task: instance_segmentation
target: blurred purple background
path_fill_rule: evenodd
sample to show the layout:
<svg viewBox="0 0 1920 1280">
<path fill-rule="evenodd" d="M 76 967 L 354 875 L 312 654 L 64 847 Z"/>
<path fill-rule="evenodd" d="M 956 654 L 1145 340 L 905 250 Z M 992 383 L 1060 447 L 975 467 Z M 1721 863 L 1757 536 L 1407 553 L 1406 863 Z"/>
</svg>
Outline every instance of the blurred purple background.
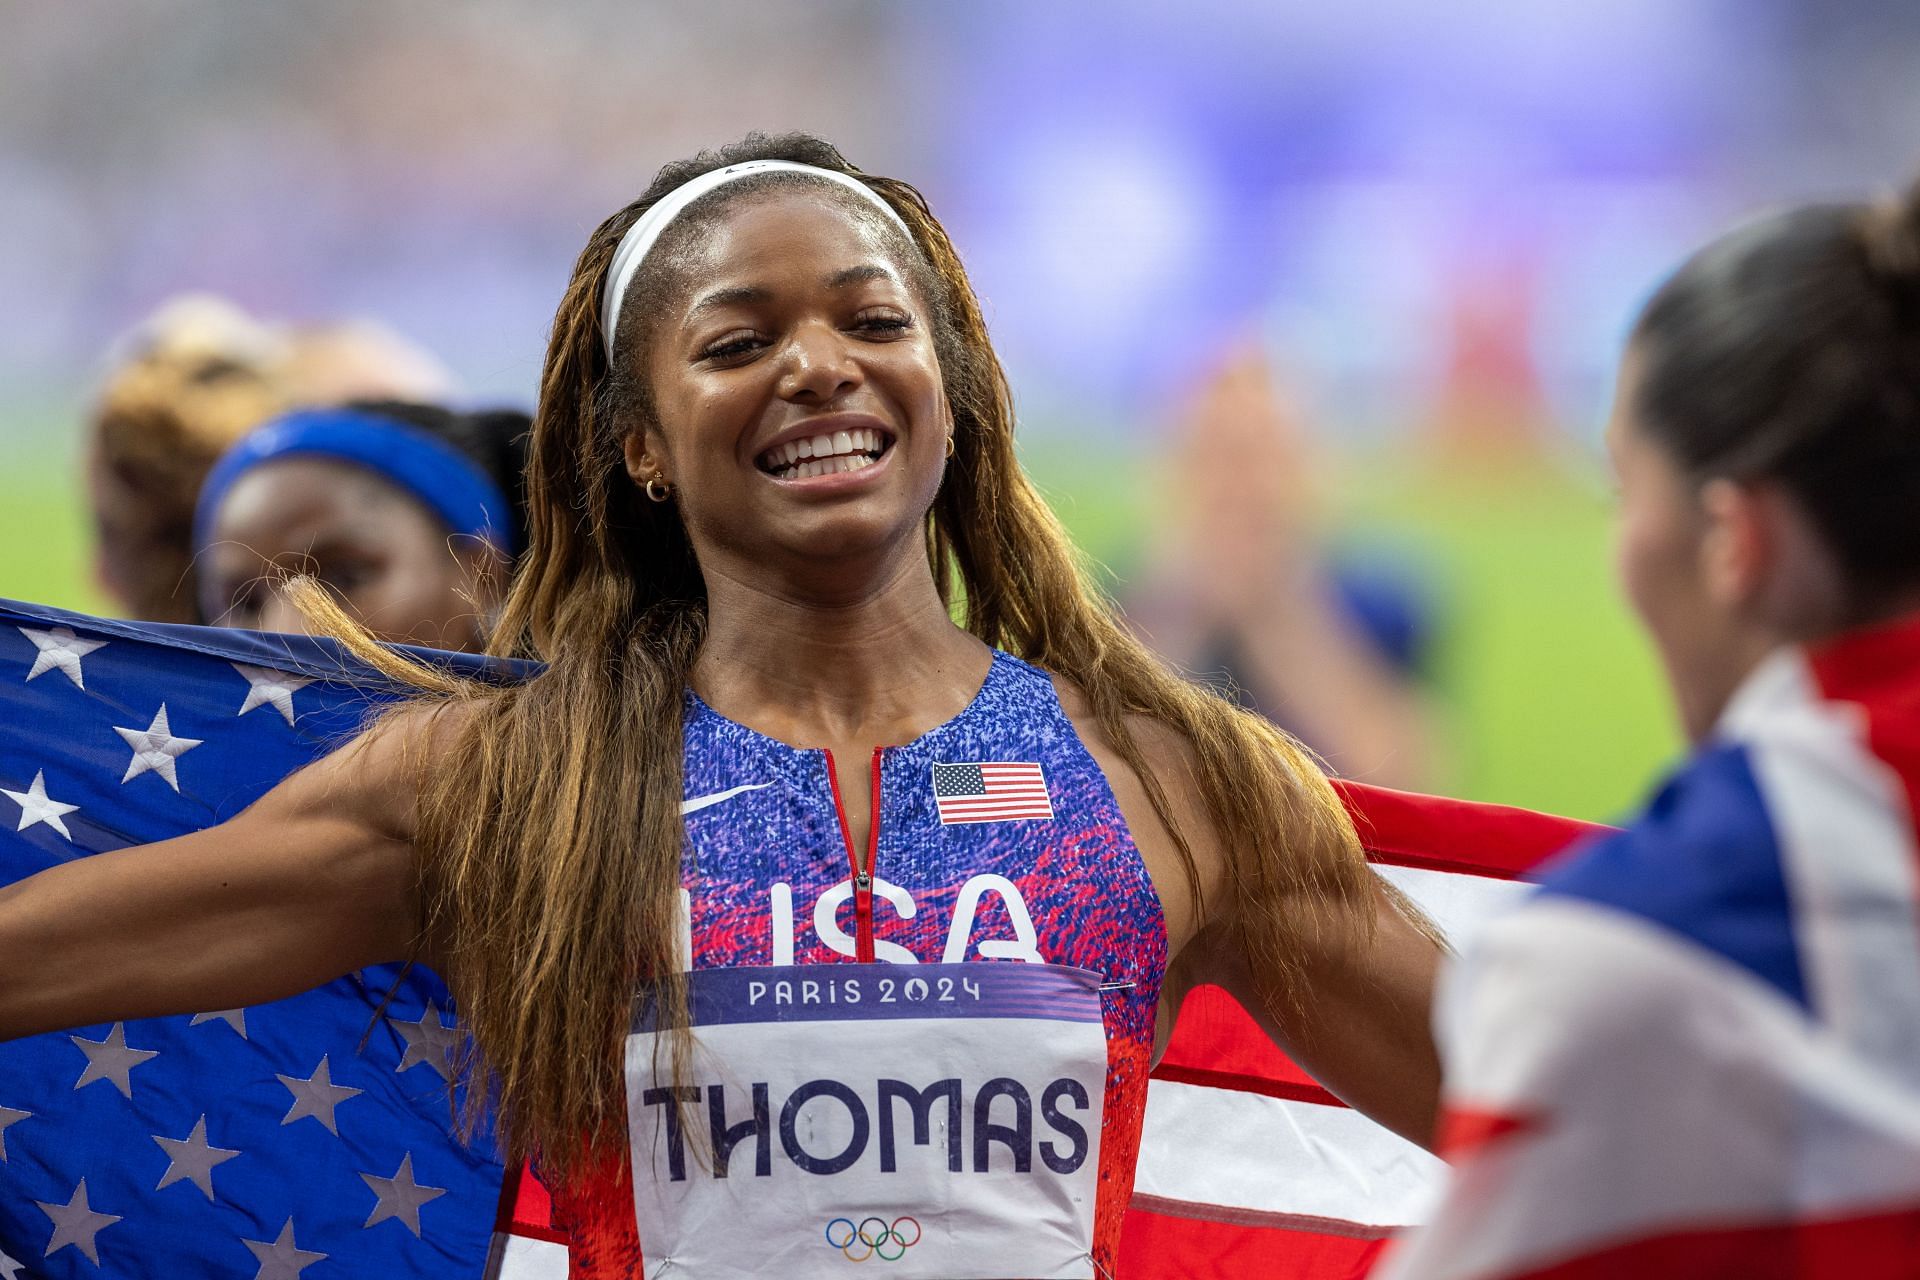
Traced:
<svg viewBox="0 0 1920 1280">
<path fill-rule="evenodd" d="M 214 289 L 270 315 L 378 314 L 442 354 L 476 397 L 530 400 L 548 319 L 585 233 L 670 158 L 753 129 L 809 128 L 837 141 L 856 163 L 920 183 L 968 255 L 1030 422 L 1044 432 L 1132 433 L 1151 421 L 1174 385 L 1237 333 L 1261 332 L 1326 403 L 1316 421 L 1365 441 L 1396 433 L 1476 343 L 1535 371 L 1564 425 L 1591 432 L 1624 319 L 1661 270 L 1718 222 L 1761 203 L 1889 185 L 1920 163 L 1920 7 L 1903 0 L 1625 0 L 1428 2 L 1424 0 L 969 3 L 594 3 L 154 2 L 100 6 L 8 5 L 0 61 L 0 402 L 65 403 L 81 399 L 107 339 L 183 289 Z"/>
</svg>

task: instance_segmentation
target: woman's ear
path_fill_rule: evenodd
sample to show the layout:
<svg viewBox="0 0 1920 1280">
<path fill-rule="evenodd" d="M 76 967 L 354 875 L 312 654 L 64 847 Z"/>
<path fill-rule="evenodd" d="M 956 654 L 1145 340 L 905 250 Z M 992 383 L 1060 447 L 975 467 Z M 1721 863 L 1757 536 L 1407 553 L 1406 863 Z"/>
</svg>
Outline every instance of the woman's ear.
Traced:
<svg viewBox="0 0 1920 1280">
<path fill-rule="evenodd" d="M 1764 493 L 1753 487 L 1724 477 L 1707 481 L 1698 492 L 1704 527 L 1699 550 L 1700 580 L 1711 602 L 1729 611 L 1742 611 L 1764 594 L 1777 557 L 1773 513 Z"/>
<path fill-rule="evenodd" d="M 623 441 L 623 453 L 626 472 L 635 485 L 642 487 L 650 480 L 670 481 L 649 445 L 647 434 L 639 429 L 628 433 Z"/>
</svg>

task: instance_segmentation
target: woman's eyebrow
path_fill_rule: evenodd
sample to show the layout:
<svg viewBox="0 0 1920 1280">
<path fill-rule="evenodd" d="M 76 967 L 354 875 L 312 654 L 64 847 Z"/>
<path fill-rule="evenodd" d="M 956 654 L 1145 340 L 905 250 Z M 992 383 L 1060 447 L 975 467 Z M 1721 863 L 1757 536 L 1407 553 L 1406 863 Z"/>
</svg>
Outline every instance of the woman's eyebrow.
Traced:
<svg viewBox="0 0 1920 1280">
<path fill-rule="evenodd" d="M 751 304 L 769 301 L 773 293 L 763 286 L 732 286 L 709 291 L 691 304 L 685 316 L 690 321 L 709 311 L 733 305 Z M 826 277 L 824 282 L 826 289 L 835 290 L 854 284 L 878 280 L 896 280 L 896 273 L 884 265 L 869 263 L 842 269 Z"/>
<path fill-rule="evenodd" d="M 690 320 L 707 311 L 726 306 L 768 301 L 771 296 L 770 290 L 757 286 L 735 286 L 712 291 L 704 295 L 689 307 L 686 317 Z"/>
<path fill-rule="evenodd" d="M 825 281 L 826 287 L 830 289 L 839 289 L 851 284 L 880 280 L 895 280 L 895 273 L 887 267 L 879 264 L 865 264 L 843 269 L 827 277 Z"/>
</svg>

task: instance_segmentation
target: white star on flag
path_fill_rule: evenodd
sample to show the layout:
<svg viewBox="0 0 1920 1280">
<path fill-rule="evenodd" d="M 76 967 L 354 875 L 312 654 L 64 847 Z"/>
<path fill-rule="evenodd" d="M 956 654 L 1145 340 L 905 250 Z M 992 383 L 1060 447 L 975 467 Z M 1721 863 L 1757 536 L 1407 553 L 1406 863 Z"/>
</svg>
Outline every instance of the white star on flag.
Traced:
<svg viewBox="0 0 1920 1280">
<path fill-rule="evenodd" d="M 20 792 L 0 788 L 0 792 L 20 805 L 21 813 L 16 831 L 24 831 L 40 822 L 48 825 L 71 843 L 72 837 L 63 820 L 63 815 L 77 811 L 78 806 L 51 800 L 45 789 L 43 770 L 37 771 L 28 791 Z"/>
<path fill-rule="evenodd" d="M 236 662 L 230 664 L 249 682 L 249 691 L 237 715 L 243 716 L 260 705 L 270 705 L 278 711 L 289 725 L 294 723 L 293 693 L 314 682 L 312 678 L 300 676 L 281 671 Z"/>
<path fill-rule="evenodd" d="M 19 1280 L 23 1270 L 24 1264 L 6 1255 L 4 1251 L 0 1251 L 0 1280 Z"/>
<path fill-rule="evenodd" d="M 89 1205 L 86 1181 L 82 1178 L 67 1205 L 35 1201 L 54 1226 L 50 1242 L 42 1257 L 50 1257 L 60 1249 L 70 1245 L 80 1249 L 97 1268 L 99 1259 L 95 1237 L 101 1230 L 122 1220 L 122 1216 L 97 1212 Z"/>
<path fill-rule="evenodd" d="M 383 1178 L 364 1173 L 360 1175 L 377 1196 L 377 1204 L 364 1225 L 365 1229 L 389 1219 L 399 1220 L 417 1237 L 421 1236 L 420 1207 L 445 1194 L 445 1190 L 416 1183 L 412 1167 L 412 1156 L 408 1151 L 393 1178 Z"/>
<path fill-rule="evenodd" d="M 148 771 L 156 772 L 178 793 L 179 787 L 176 771 L 176 759 L 204 741 L 173 736 L 168 722 L 166 706 L 163 702 L 148 729 L 144 731 L 115 726 L 115 730 L 133 750 L 133 757 L 122 780 L 123 784 Z"/>
<path fill-rule="evenodd" d="M 85 690 L 81 658 L 105 646 L 109 642 L 82 638 L 69 628 L 57 626 L 44 631 L 22 627 L 16 628 L 34 644 L 38 651 L 33 665 L 25 680 L 31 681 L 48 670 L 57 669 L 66 674 L 75 686 Z"/>
<path fill-rule="evenodd" d="M 454 1056 L 462 1038 L 462 1032 L 456 1027 L 446 1025 L 434 1001 L 429 997 L 421 1020 L 410 1022 L 390 1016 L 389 1023 L 404 1037 L 407 1048 L 395 1072 L 404 1072 L 422 1063 L 429 1065 L 444 1079 L 451 1079 Z"/>
<path fill-rule="evenodd" d="M 253 1280 L 298 1280 L 303 1270 L 327 1258 L 329 1254 L 299 1249 L 295 1242 L 293 1224 L 289 1216 L 277 1239 L 271 1244 L 243 1238 L 242 1242 L 253 1253 L 260 1265 Z"/>
<path fill-rule="evenodd" d="M 124 1023 L 115 1023 L 105 1041 L 93 1041 L 72 1034 L 68 1038 L 85 1053 L 89 1062 L 74 1086 L 76 1091 L 97 1080 L 110 1080 L 126 1098 L 131 1098 L 131 1073 L 134 1068 L 158 1056 L 158 1052 L 131 1048 L 126 1044 Z"/>
<path fill-rule="evenodd" d="M 331 1080 L 328 1055 L 323 1055 L 314 1075 L 306 1079 L 282 1074 L 276 1076 L 294 1098 L 292 1104 L 281 1125 L 291 1124 L 301 1118 L 314 1118 L 337 1137 L 338 1131 L 334 1111 L 341 1103 L 364 1092 L 356 1088 L 334 1085 Z"/>
<path fill-rule="evenodd" d="M 209 1201 L 215 1200 L 212 1172 L 215 1167 L 242 1154 L 238 1150 L 217 1148 L 210 1145 L 206 1133 L 206 1117 L 202 1115 L 186 1139 L 173 1139 L 158 1135 L 150 1135 L 168 1156 L 170 1163 L 155 1189 L 163 1189 L 175 1182 L 190 1181 L 201 1190 Z"/>
<path fill-rule="evenodd" d="M 12 1125 L 31 1117 L 33 1113 L 0 1105 L 0 1163 L 5 1163 L 7 1159 L 5 1140 L 5 1131 Z"/>
<path fill-rule="evenodd" d="M 245 1040 L 247 1036 L 244 1007 L 226 1010 L 202 1012 L 193 1015 L 189 1025 L 194 1026 L 213 1021 L 224 1021 Z"/>
</svg>

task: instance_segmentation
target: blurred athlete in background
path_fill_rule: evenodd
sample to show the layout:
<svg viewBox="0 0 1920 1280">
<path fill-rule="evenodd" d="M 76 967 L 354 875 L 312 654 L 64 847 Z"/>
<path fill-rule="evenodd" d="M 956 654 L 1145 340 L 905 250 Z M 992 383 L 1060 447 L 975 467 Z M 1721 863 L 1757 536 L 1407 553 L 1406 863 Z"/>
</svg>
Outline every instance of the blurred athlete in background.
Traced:
<svg viewBox="0 0 1920 1280">
<path fill-rule="evenodd" d="M 382 326 L 360 321 L 292 327 L 269 324 L 216 297 L 192 294 L 165 305 L 122 343 L 85 426 L 84 477 L 95 534 L 94 578 L 119 611 L 131 617 L 170 622 L 199 622 L 191 556 L 194 503 L 202 480 L 216 458 L 247 431 L 275 414 L 294 407 L 368 398 L 439 399 L 451 389 L 451 376 L 431 356 Z"/>
<path fill-rule="evenodd" d="M 1375 556 L 1356 557 L 1328 544 L 1319 526 L 1321 495 L 1313 447 L 1261 351 L 1248 344 L 1206 381 L 1184 407 L 1175 424 L 1155 505 L 1163 521 L 1137 587 L 1127 594 L 1127 616 L 1159 652 L 1295 733 L 1344 776 L 1388 787 L 1430 787 L 1438 764 L 1437 727 L 1422 686 L 1433 642 L 1431 588 L 1414 580 L 1407 567 Z"/>
<path fill-rule="evenodd" d="M 298 574 L 328 590 L 353 618 L 381 639 L 471 652 L 482 648 L 504 592 L 512 557 L 525 545 L 524 469 L 529 417 L 513 411 L 458 413 L 437 406 L 375 402 L 300 411 L 272 420 L 243 437 L 212 469 L 199 497 L 194 539 L 202 615 L 215 624 L 269 631 L 302 631 L 308 620 L 281 588 Z"/>
<path fill-rule="evenodd" d="M 1488 931 L 1448 980 L 1439 1018 L 1447 1065 L 1445 1150 L 1456 1164 L 1450 1192 L 1432 1225 L 1403 1248 L 1397 1280 L 1629 1277 L 1639 1280 L 1882 1280 L 1920 1276 L 1920 604 L 1920 187 L 1900 203 L 1806 207 L 1748 224 L 1707 246 L 1662 286 L 1639 318 L 1622 367 L 1608 439 L 1620 488 L 1618 567 L 1625 591 L 1657 647 L 1694 754 L 1637 822 L 1550 870 L 1541 893 Z"/>
</svg>

